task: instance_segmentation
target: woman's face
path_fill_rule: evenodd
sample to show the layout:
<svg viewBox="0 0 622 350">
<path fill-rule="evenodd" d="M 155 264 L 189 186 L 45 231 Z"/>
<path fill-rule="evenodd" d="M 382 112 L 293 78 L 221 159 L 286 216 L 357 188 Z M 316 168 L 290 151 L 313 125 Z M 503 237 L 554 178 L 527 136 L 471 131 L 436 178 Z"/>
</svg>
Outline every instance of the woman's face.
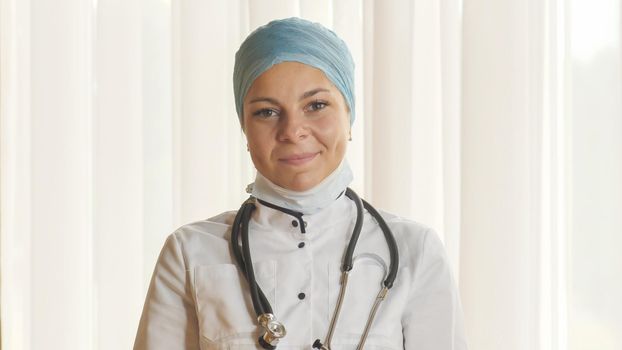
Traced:
<svg viewBox="0 0 622 350">
<path fill-rule="evenodd" d="M 272 67 L 258 77 L 251 86 L 243 102 L 244 120 L 244 128 L 252 160 L 257 170 L 276 185 L 295 191 L 305 191 L 315 186 L 335 170 L 344 157 L 350 133 L 349 114 L 347 106 L 340 92 L 328 79 L 321 70 L 296 62 L 283 62 Z"/>
</svg>

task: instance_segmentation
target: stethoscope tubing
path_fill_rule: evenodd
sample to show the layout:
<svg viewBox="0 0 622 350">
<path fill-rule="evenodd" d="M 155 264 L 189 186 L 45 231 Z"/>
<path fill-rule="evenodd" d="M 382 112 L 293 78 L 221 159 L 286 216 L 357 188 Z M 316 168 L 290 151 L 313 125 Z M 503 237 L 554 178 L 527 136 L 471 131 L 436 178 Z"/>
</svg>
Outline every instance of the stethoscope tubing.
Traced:
<svg viewBox="0 0 622 350">
<path fill-rule="evenodd" d="M 346 271 L 350 271 L 353 267 L 353 259 L 354 251 L 358 241 L 362 227 L 363 221 L 363 205 L 361 200 L 355 192 L 348 187 L 345 192 L 345 195 L 349 198 L 355 203 L 356 207 L 357 215 L 354 228 L 353 233 L 347 248 L 346 253 L 343 259 L 342 266 L 342 272 Z"/>
<path fill-rule="evenodd" d="M 353 266 L 353 257 L 355 248 L 361 231 L 363 219 L 363 207 L 367 210 L 376 221 L 380 227 L 387 242 L 390 255 L 390 264 L 389 271 L 383 283 L 386 288 L 391 289 L 396 277 L 399 263 L 399 255 L 396 241 L 390 229 L 381 215 L 373 206 L 364 200 L 360 199 L 356 193 L 348 187 L 345 193 L 355 204 L 357 208 L 357 217 L 351 238 L 343 260 L 342 271 L 350 271 Z"/>
<path fill-rule="evenodd" d="M 321 344 L 317 339 L 318 348 L 329 349 L 339 316 L 347 285 L 349 272 L 353 269 L 353 256 L 363 226 L 363 208 L 367 210 L 379 225 L 388 245 L 390 256 L 389 270 L 383 283 L 383 287 L 379 293 L 370 312 L 363 335 L 357 349 L 361 349 L 365 342 L 374 319 L 380 303 L 392 287 L 396 278 L 399 265 L 399 257 L 397 244 L 394 236 L 385 221 L 376 209 L 364 200 L 360 199 L 353 190 L 347 188 L 344 194 L 355 203 L 357 215 L 351 238 L 343 258 L 341 269 L 342 271 L 341 286 L 337 304 L 332 317 L 325 343 Z M 245 276 L 249 286 L 253 307 L 259 319 L 264 315 L 273 313 L 271 305 L 256 281 L 251 257 L 249 237 L 249 224 L 252 213 L 255 209 L 255 198 L 251 196 L 244 203 L 236 215 L 232 226 L 230 242 L 233 254 L 239 268 Z M 279 208 L 270 204 L 269 206 L 283 211 L 298 218 L 304 230 L 303 214 L 284 208 Z M 240 249 L 240 230 L 241 234 L 241 252 Z M 275 347 L 267 345 L 271 348 Z"/>
<path fill-rule="evenodd" d="M 242 222 L 248 222 L 255 207 L 251 198 L 245 201 L 240 210 L 241 215 L 236 215 L 232 226 L 231 235 L 231 242 L 232 250 L 238 266 L 243 274 L 244 274 L 249 285 L 250 292 L 253 305 L 255 311 L 258 316 L 267 313 L 273 314 L 272 308 L 264 293 L 258 285 L 256 281 L 252 263 L 252 259 L 250 253 L 250 247 L 248 235 L 248 225 L 242 225 Z M 242 230 L 242 252 L 240 251 L 238 243 L 239 241 L 240 227 Z"/>
<path fill-rule="evenodd" d="M 342 273 L 340 281 L 340 290 L 337 301 L 324 343 L 319 342 L 319 339 L 314 343 L 314 347 L 321 350 L 331 350 L 332 340 L 338 321 L 345 295 L 349 278 L 349 274 L 353 267 L 353 258 L 355 247 L 361 232 L 363 213 L 362 215 L 363 206 L 374 217 L 381 228 L 387 242 L 389 248 L 390 258 L 390 264 L 389 271 L 383 283 L 383 287 L 376 298 L 367 320 L 363 334 L 357 347 L 357 350 L 361 350 L 365 343 L 380 304 L 385 298 L 390 288 L 392 287 L 396 277 L 399 263 L 399 257 L 397 245 L 394 237 L 385 221 L 376 209 L 367 202 L 360 199 L 356 193 L 347 187 L 346 194 L 355 204 L 357 209 L 357 219 L 355 223 L 355 227 L 343 260 L 342 269 Z"/>
<path fill-rule="evenodd" d="M 364 200 L 362 200 L 365 209 L 369 212 L 379 225 L 385 237 L 386 241 L 388 245 L 390 256 L 390 263 L 389 272 L 384 282 L 384 286 L 388 289 L 391 289 L 397 276 L 398 269 L 399 265 L 399 253 L 397 245 L 395 238 L 383 217 L 380 214 L 373 206 Z"/>
</svg>

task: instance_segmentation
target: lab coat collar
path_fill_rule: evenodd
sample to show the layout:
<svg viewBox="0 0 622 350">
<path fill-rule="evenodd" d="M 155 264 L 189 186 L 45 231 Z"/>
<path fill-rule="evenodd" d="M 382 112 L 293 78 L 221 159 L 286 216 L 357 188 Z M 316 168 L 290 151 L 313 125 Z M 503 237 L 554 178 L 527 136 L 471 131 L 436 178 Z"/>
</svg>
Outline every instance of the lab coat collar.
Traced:
<svg viewBox="0 0 622 350">
<path fill-rule="evenodd" d="M 356 216 L 356 209 L 354 203 L 344 194 L 342 194 L 328 206 L 312 214 L 303 214 L 302 218 L 306 225 L 306 234 L 311 234 L 318 233 L 327 228 L 347 220 L 353 220 Z M 265 205 L 256 200 L 256 209 L 253 213 L 251 224 L 256 229 L 268 231 L 281 231 L 301 233 L 300 224 L 296 217 Z"/>
</svg>

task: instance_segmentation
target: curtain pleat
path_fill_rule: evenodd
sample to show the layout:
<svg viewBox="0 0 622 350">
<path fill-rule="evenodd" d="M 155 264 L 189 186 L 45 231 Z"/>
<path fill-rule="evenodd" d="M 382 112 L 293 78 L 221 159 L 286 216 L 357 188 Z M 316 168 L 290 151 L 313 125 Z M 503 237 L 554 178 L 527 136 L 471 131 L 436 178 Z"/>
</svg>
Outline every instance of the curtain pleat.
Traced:
<svg viewBox="0 0 622 350">
<path fill-rule="evenodd" d="M 497 1 L 467 0 L 297 0 L 167 1 L 131 0 L 0 0 L 0 242 L 2 347 L 8 349 L 131 349 L 149 279 L 165 237 L 179 226 L 238 208 L 255 174 L 234 107 L 232 83 L 233 59 L 238 46 L 251 31 L 273 19 L 298 16 L 327 25 L 347 42 L 356 63 L 356 119 L 347 155 L 356 177 L 351 187 L 379 208 L 430 226 L 443 240 L 461 291 L 471 349 L 566 349 L 566 294 L 570 224 L 585 229 L 592 221 L 579 217 L 570 221 L 571 210 L 589 211 L 591 194 L 620 190 L 611 183 L 619 172 L 619 120 L 609 116 L 620 109 L 616 103 L 604 105 L 596 126 L 588 116 L 591 104 L 570 105 L 566 79 L 574 74 L 588 80 L 594 67 L 577 62 L 569 72 L 564 27 L 567 13 L 562 0 Z M 619 224 L 614 212 L 620 200 L 606 201 L 609 218 L 601 223 L 607 233 Z M 595 161 L 589 152 L 573 154 L 595 141 L 601 154 L 611 149 L 610 159 Z M 602 183 L 591 191 L 590 164 L 600 169 Z M 610 81 L 609 100 L 620 90 L 619 75 Z M 575 315 L 581 316 L 581 298 L 570 296 Z M 614 56 L 605 65 L 619 69 L 619 44 Z M 584 86 L 571 90 L 584 96 L 593 90 Z M 566 115 L 574 108 L 584 113 L 571 119 Z M 591 242 L 574 232 L 574 242 Z M 591 210 L 588 217 L 596 219 L 601 211 Z M 572 122 L 583 127 L 573 132 Z"/>
</svg>

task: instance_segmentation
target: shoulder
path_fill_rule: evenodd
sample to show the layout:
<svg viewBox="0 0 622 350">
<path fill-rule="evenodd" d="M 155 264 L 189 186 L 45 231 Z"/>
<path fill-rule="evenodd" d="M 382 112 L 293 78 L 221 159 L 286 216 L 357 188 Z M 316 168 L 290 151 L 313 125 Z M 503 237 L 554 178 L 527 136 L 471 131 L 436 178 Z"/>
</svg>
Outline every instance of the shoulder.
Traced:
<svg viewBox="0 0 622 350">
<path fill-rule="evenodd" d="M 379 212 L 391 230 L 397 242 L 400 252 L 400 259 L 406 264 L 415 267 L 421 264 L 425 260 L 446 260 L 446 255 L 444 245 L 439 235 L 433 228 L 423 223 L 381 210 Z"/>
<path fill-rule="evenodd" d="M 237 211 L 227 211 L 211 218 L 193 222 L 184 225 L 178 228 L 168 236 L 165 246 L 175 246 L 183 258 L 187 269 L 203 264 L 228 263 L 230 259 L 228 245 L 230 234 L 230 228 L 235 217 Z"/>
<path fill-rule="evenodd" d="M 237 211 L 227 211 L 210 218 L 185 224 L 176 229 L 171 235 L 176 237 L 176 239 L 181 241 L 208 238 L 225 238 L 227 232 L 233 221 Z"/>
<path fill-rule="evenodd" d="M 429 232 L 433 232 L 433 229 L 427 225 L 411 219 L 405 218 L 395 214 L 382 210 L 378 210 L 383 218 L 392 229 L 396 229 L 402 231 L 407 234 L 411 235 L 420 236 L 424 236 Z"/>
<path fill-rule="evenodd" d="M 415 243 L 425 241 L 429 236 L 438 237 L 437 233 L 429 226 L 420 222 L 411 219 L 405 218 L 395 214 L 387 212 L 383 210 L 378 210 L 381 215 L 395 236 L 398 241 L 402 241 L 410 243 Z"/>
</svg>

